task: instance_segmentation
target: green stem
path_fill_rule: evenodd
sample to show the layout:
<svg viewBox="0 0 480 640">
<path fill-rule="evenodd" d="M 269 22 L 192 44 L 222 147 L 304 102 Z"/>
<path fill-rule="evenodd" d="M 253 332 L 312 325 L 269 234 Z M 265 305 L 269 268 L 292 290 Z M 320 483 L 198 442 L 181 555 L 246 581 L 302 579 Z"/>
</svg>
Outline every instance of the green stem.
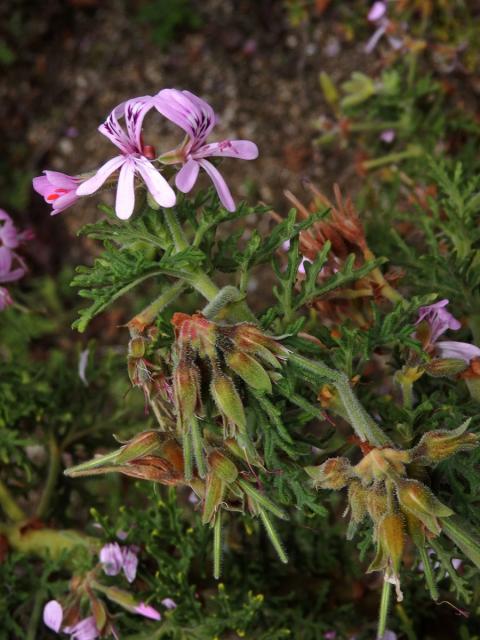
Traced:
<svg viewBox="0 0 480 640">
<path fill-rule="evenodd" d="M 18 506 L 9 490 L 2 480 L 0 480 L 0 504 L 6 516 L 11 520 L 15 522 L 20 522 L 26 519 L 26 516 L 22 509 Z"/>
<path fill-rule="evenodd" d="M 425 546 L 418 546 L 419 553 L 423 564 L 424 570 L 425 579 L 431 596 L 433 600 L 438 600 L 439 595 L 436 583 L 428 554 Z"/>
<path fill-rule="evenodd" d="M 414 145 L 410 145 L 405 151 L 388 154 L 379 158 L 372 160 L 363 162 L 362 165 L 364 169 L 369 170 L 374 169 L 389 164 L 396 163 L 405 159 L 413 158 L 422 155 L 423 151 L 421 147 Z"/>
<path fill-rule="evenodd" d="M 480 568 L 480 539 L 468 531 L 458 516 L 452 516 L 440 519 L 443 532 L 449 537 L 478 568 Z"/>
<path fill-rule="evenodd" d="M 348 419 L 355 432 L 362 441 L 367 441 L 375 446 L 384 446 L 392 443 L 388 437 L 369 415 L 360 403 L 355 395 L 345 374 L 330 368 L 322 363 L 314 362 L 295 353 L 290 353 L 289 360 L 295 366 L 307 374 L 307 377 L 313 377 L 320 382 L 326 380 L 332 383 L 335 387 L 345 408 Z"/>
<path fill-rule="evenodd" d="M 217 314 L 226 306 L 234 302 L 239 302 L 243 297 L 236 287 L 230 285 L 222 288 L 218 293 L 215 298 L 206 305 L 202 311 L 202 314 L 209 319 L 214 319 Z"/>
<path fill-rule="evenodd" d="M 178 221 L 175 210 L 172 208 L 165 208 L 164 211 L 164 215 L 177 252 L 179 252 L 187 249 L 189 246 L 182 228 Z"/>
<path fill-rule="evenodd" d="M 220 577 L 221 573 L 222 541 L 222 512 L 220 508 L 216 515 L 214 527 L 214 541 L 213 560 L 214 564 L 213 571 L 214 577 L 217 581 Z"/>
<path fill-rule="evenodd" d="M 128 323 L 132 335 L 137 332 L 142 332 L 145 328 L 153 323 L 162 310 L 177 298 L 188 286 L 187 282 L 180 280 L 164 291 L 151 303 L 131 319 Z"/>
<path fill-rule="evenodd" d="M 35 640 L 37 637 L 37 631 L 45 595 L 42 591 L 38 591 L 34 598 L 33 610 L 31 612 L 27 631 L 26 640 Z"/>
<path fill-rule="evenodd" d="M 52 430 L 50 431 L 48 439 L 49 457 L 49 464 L 46 482 L 44 488 L 41 498 L 36 511 L 36 516 L 39 518 L 43 518 L 47 513 L 56 484 L 60 468 L 60 451 L 55 437 Z"/>
<path fill-rule="evenodd" d="M 377 638 L 378 640 L 382 639 L 385 633 L 388 615 L 390 600 L 392 584 L 384 580 L 383 585 L 379 612 L 379 616 Z"/>
</svg>

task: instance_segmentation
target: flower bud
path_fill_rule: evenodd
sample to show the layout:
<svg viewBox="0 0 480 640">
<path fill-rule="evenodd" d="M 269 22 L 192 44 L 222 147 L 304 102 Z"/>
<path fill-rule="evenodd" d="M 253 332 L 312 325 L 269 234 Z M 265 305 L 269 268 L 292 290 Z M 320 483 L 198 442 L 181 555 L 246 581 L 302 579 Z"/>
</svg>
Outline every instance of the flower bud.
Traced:
<svg viewBox="0 0 480 640">
<path fill-rule="evenodd" d="M 195 365 L 189 363 L 185 360 L 181 360 L 175 368 L 174 377 L 174 393 L 181 426 L 186 428 L 191 420 L 197 407 L 197 403 L 200 393 L 200 375 L 198 369 Z"/>
<path fill-rule="evenodd" d="M 397 513 L 390 513 L 383 516 L 377 527 L 378 545 L 376 557 L 369 567 L 368 572 L 384 569 L 388 561 L 392 570 L 394 575 L 398 575 L 400 564 L 402 557 L 405 543 L 404 520 L 401 514 Z"/>
<path fill-rule="evenodd" d="M 416 517 L 433 533 L 437 535 L 442 531 L 436 517 L 445 517 L 453 515 L 454 512 L 448 507 L 439 501 L 427 487 L 418 481 L 410 479 L 403 479 L 396 482 L 396 487 L 398 499 L 402 508 Z"/>
<path fill-rule="evenodd" d="M 239 376 L 243 379 L 246 384 L 259 391 L 264 392 L 271 393 L 272 389 L 271 380 L 263 367 L 252 357 L 245 353 L 238 351 L 234 351 L 227 355 L 225 359 L 228 366 Z"/>
<path fill-rule="evenodd" d="M 128 347 L 128 355 L 133 358 L 142 358 L 145 354 L 145 350 L 146 342 L 144 338 L 140 337 L 135 337 L 130 340 Z"/>
<path fill-rule="evenodd" d="M 415 460 L 436 463 L 446 459 L 451 456 L 460 451 L 467 451 L 475 449 L 479 443 L 479 434 L 465 433 L 471 420 L 469 419 L 456 429 L 450 431 L 442 430 L 427 432 L 421 439 L 418 445 L 412 450 L 412 454 Z"/>
<path fill-rule="evenodd" d="M 218 509 L 224 498 L 225 490 L 225 482 L 216 475 L 212 473 L 208 477 L 206 482 L 204 507 L 202 517 L 202 523 L 207 524 L 212 522 Z"/>
<path fill-rule="evenodd" d="M 223 443 L 230 453 L 239 458 L 245 462 L 249 465 L 263 468 L 263 462 L 254 447 L 252 446 L 247 449 L 240 446 L 238 442 L 235 438 L 226 438 Z"/>
<path fill-rule="evenodd" d="M 183 451 L 181 447 L 175 440 L 171 439 L 166 441 L 163 445 L 163 457 L 170 463 L 173 468 L 179 475 L 183 475 L 184 471 L 184 464 Z"/>
<path fill-rule="evenodd" d="M 338 490 L 343 489 L 347 484 L 349 480 L 354 475 L 349 459 L 342 457 L 329 459 L 319 466 L 315 466 L 305 467 L 305 470 L 314 481 L 315 488 L 333 489 Z"/>
<path fill-rule="evenodd" d="M 461 359 L 451 358 L 447 358 L 443 359 L 439 358 L 435 358 L 424 366 L 424 370 L 432 377 L 449 377 L 454 376 L 464 371 L 468 368 L 468 363 Z"/>
<path fill-rule="evenodd" d="M 208 462 L 214 474 L 220 479 L 228 484 L 234 483 L 238 476 L 238 472 L 237 468 L 233 462 L 219 451 L 215 450 L 210 453 L 208 457 Z"/>
<path fill-rule="evenodd" d="M 162 439 L 158 432 L 154 431 L 148 431 L 137 435 L 125 445 L 120 450 L 115 459 L 115 464 L 122 464 L 130 461 L 156 452 L 160 452 L 162 448 Z"/>
<path fill-rule="evenodd" d="M 348 499 L 352 516 L 352 521 L 358 525 L 364 518 L 367 512 L 367 498 L 368 490 L 357 480 L 352 480 L 348 489 Z"/>
<path fill-rule="evenodd" d="M 218 373 L 214 373 L 211 384 L 211 393 L 216 404 L 221 413 L 230 421 L 239 427 L 239 430 L 246 431 L 246 419 L 243 405 L 239 395 L 231 379 L 227 376 Z"/>
<path fill-rule="evenodd" d="M 388 504 L 387 496 L 383 484 L 377 483 L 367 491 L 367 510 L 373 522 L 377 525 L 381 519 L 385 514 L 387 510 Z"/>
<path fill-rule="evenodd" d="M 243 323 L 235 326 L 234 330 L 233 339 L 234 344 L 237 349 L 243 352 L 257 355 L 276 369 L 280 366 L 277 358 L 286 358 L 289 351 L 273 338 L 263 333 L 257 326 L 247 323 Z"/>
</svg>

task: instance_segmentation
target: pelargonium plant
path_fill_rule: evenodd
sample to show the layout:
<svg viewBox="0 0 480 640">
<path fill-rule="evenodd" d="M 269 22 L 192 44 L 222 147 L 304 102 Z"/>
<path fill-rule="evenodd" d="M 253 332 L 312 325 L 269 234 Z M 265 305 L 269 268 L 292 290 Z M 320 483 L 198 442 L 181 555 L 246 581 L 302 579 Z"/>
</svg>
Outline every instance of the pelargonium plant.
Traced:
<svg viewBox="0 0 480 640">
<path fill-rule="evenodd" d="M 390 637 L 386 628 L 392 585 L 400 602 L 408 588 L 402 564 L 422 563 L 427 590 L 434 601 L 439 599 L 439 585 L 430 556 L 448 557 L 448 539 L 455 545 L 455 553 L 480 569 L 480 543 L 457 512 L 452 494 L 431 474 L 452 456 L 467 456 L 478 447 L 479 436 L 470 429 L 471 415 L 452 423 L 433 402 L 425 409 L 422 389 L 448 380 L 450 387 L 467 388 L 476 401 L 480 349 L 470 342 L 456 341 L 445 333 L 464 330 L 464 319 L 455 318 L 434 290 L 423 296 L 413 296 L 401 273 L 371 250 L 362 216 L 335 185 L 335 205 L 311 184 L 312 204 L 304 205 L 294 194 L 287 195 L 294 208 L 285 219 L 267 206 L 237 205 L 218 167 L 221 159 L 255 160 L 259 152 L 255 143 L 247 140 L 206 141 L 218 120 L 211 106 L 191 92 L 165 88 L 155 95 L 129 99 L 115 107 L 99 129 L 121 152 L 100 167 L 74 176 L 48 170 L 32 184 L 57 215 L 98 191 L 115 188 L 115 209 L 101 205 L 105 216 L 83 232 L 104 242 L 104 249 L 90 267 L 79 267 L 73 283 L 90 302 L 74 325 L 82 333 L 92 319 L 135 289 L 143 303 L 118 330 L 125 342 L 126 375 L 145 403 L 144 424 L 112 450 L 85 460 L 84 451 L 65 449 L 69 461 L 64 473 L 81 487 L 89 478 L 113 474 L 190 495 L 203 524 L 212 531 L 212 569 L 217 580 L 222 573 L 222 556 L 229 553 L 229 534 L 239 520 L 262 525 L 281 563 L 288 563 L 289 549 L 277 530 L 285 531 L 297 512 L 325 515 L 328 494 L 316 490 L 347 491 L 348 540 L 357 535 L 375 552 L 367 571 L 376 573 L 381 591 L 378 638 Z M 159 608 L 174 616 L 179 602 L 168 596 L 160 602 L 138 599 L 137 572 L 145 554 L 135 543 L 135 529 L 128 533 L 130 544 L 111 540 L 101 547 L 95 536 L 32 527 L 29 550 L 47 549 L 50 554 L 81 546 L 84 554 L 83 566 L 67 565 L 72 576 L 62 593 L 43 603 L 43 621 L 50 630 L 78 639 L 119 636 L 114 607 L 150 619 L 153 630 L 164 623 Z M 17 232 L 7 214 L 2 214 L 3 283 L 22 277 L 25 267 L 15 248 L 27 237 Z M 167 118 L 186 134 L 175 149 L 156 149 L 143 138 L 144 118 Z M 251 303 L 250 287 L 256 267 L 265 268 L 271 262 L 278 283 L 266 293 L 267 307 Z M 3 491 L 12 523 L 3 531 L 10 545 L 18 546 L 26 516 Z M 246 216 L 269 216 L 272 232 L 263 239 L 255 230 L 246 240 L 242 235 Z M 194 188 L 202 168 L 215 189 Z M 386 20 L 378 3 L 373 21 Z M 335 631 L 327 630 L 324 637 L 335 637 Z"/>
</svg>

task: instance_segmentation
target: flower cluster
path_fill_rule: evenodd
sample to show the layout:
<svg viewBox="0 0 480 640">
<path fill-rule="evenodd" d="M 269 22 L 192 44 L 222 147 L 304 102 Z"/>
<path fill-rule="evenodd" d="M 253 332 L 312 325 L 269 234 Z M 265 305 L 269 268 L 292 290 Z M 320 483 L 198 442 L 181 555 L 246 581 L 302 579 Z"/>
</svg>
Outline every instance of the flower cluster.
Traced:
<svg viewBox="0 0 480 640">
<path fill-rule="evenodd" d="M 16 251 L 19 246 L 33 238 L 33 233 L 29 230 L 21 232 L 16 228 L 11 217 L 5 211 L 0 209 L 0 285 L 13 282 L 19 280 L 25 275 L 27 268 L 23 259 Z M 0 312 L 13 303 L 11 296 L 7 288 L 0 286 Z"/>
<path fill-rule="evenodd" d="M 99 574 L 100 566 L 107 576 L 116 576 L 122 569 L 129 583 L 135 580 L 138 562 L 137 554 L 138 550 L 133 546 L 121 547 L 117 542 L 103 546 L 100 552 L 100 565 L 82 576 L 74 576 L 70 583 L 70 591 L 63 606 L 58 600 L 52 600 L 46 603 L 43 612 L 43 618 L 45 625 L 57 633 L 62 632 L 70 635 L 70 640 L 94 640 L 99 637 L 111 635 L 118 638 L 112 617 L 100 596 L 104 595 L 108 600 L 117 604 L 129 612 L 154 620 L 161 620 L 161 614 L 153 607 L 143 602 L 139 602 L 129 592 L 114 586 L 108 586 L 102 583 Z M 170 599 L 168 603 L 163 605 L 170 609 Z M 87 609 L 91 615 L 85 616 Z"/>
<path fill-rule="evenodd" d="M 252 142 L 245 140 L 228 140 L 207 144 L 206 139 L 218 120 L 211 106 L 190 92 L 173 89 L 164 89 L 154 96 L 144 96 L 128 100 L 115 107 L 99 129 L 121 152 L 109 160 L 96 171 L 74 177 L 55 171 L 48 171 L 33 180 L 33 187 L 52 207 L 52 214 L 60 213 L 73 204 L 81 197 L 90 195 L 98 191 L 103 185 L 112 183 L 112 175 L 118 172 L 115 211 L 119 219 L 128 219 L 132 215 L 135 204 L 135 189 L 138 184 L 144 184 L 152 200 L 160 207 L 173 207 L 176 200 L 175 192 L 159 170 L 160 165 L 181 165 L 175 180 L 177 188 L 186 194 L 193 188 L 201 167 L 211 179 L 226 210 L 235 211 L 235 205 L 229 189 L 219 171 L 207 158 L 212 157 L 226 157 L 251 160 L 258 156 L 257 146 Z M 186 132 L 186 138 L 180 146 L 157 156 L 154 147 L 144 143 L 142 132 L 144 118 L 151 109 L 155 109 Z"/>
<path fill-rule="evenodd" d="M 479 445 L 479 435 L 466 432 L 469 420 L 453 431 L 442 430 L 427 432 L 415 448 L 408 450 L 399 450 L 392 447 L 378 448 L 363 446 L 364 456 L 360 462 L 353 466 L 347 458 L 342 457 L 329 459 L 319 466 L 305 468 L 317 488 L 340 490 L 348 486 L 348 499 L 351 518 L 347 536 L 352 539 L 358 526 L 368 514 L 373 524 L 378 553 L 367 571 L 384 571 L 386 580 L 396 584 L 398 600 L 402 598 L 400 587 L 399 570 L 408 534 L 422 555 L 422 561 L 426 561 L 425 547 L 428 539 L 439 535 L 442 530 L 442 520 L 453 515 L 453 511 L 439 500 L 424 483 L 415 478 L 408 477 L 409 465 L 423 466 L 434 465 L 461 451 L 470 451 Z"/>
</svg>

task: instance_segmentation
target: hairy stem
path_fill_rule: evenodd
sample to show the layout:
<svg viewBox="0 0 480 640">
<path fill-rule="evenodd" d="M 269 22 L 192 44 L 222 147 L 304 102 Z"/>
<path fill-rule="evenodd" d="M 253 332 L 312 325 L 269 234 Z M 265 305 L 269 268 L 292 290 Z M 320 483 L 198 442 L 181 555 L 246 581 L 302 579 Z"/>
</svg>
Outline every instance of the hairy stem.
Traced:
<svg viewBox="0 0 480 640">
<path fill-rule="evenodd" d="M 221 574 L 222 541 L 221 536 L 222 538 L 222 512 L 220 508 L 216 515 L 214 527 L 214 541 L 213 564 L 214 564 L 213 571 L 214 578 L 218 580 Z"/>
<path fill-rule="evenodd" d="M 344 373 L 334 370 L 322 363 L 314 362 L 306 358 L 295 353 L 290 353 L 289 358 L 289 362 L 305 373 L 307 378 L 312 377 L 320 382 L 327 381 L 331 382 L 336 389 L 344 406 L 348 420 L 356 433 L 362 441 L 367 441 L 376 446 L 384 446 L 392 443 L 388 437 L 369 415 L 358 400 L 351 387 L 348 379 Z"/>
<path fill-rule="evenodd" d="M 138 332 L 143 332 L 145 328 L 153 323 L 162 310 L 177 298 L 188 286 L 187 282 L 180 280 L 164 291 L 151 303 L 129 321 L 128 326 L 132 335 Z"/>
<path fill-rule="evenodd" d="M 176 214 L 173 208 L 165 208 L 164 211 L 164 215 L 177 252 L 183 251 L 189 247 L 188 243 L 182 228 L 178 221 Z"/>
</svg>

